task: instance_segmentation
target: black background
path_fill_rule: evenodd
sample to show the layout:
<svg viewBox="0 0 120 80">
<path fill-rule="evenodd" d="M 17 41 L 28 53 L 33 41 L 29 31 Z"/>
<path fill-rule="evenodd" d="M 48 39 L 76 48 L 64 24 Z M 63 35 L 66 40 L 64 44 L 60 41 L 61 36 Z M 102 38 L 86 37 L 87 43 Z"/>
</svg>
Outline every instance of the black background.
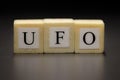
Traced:
<svg viewBox="0 0 120 80">
<path fill-rule="evenodd" d="M 120 13 L 119 6 L 114 2 L 113 1 L 111 6 L 108 2 L 106 3 L 102 1 L 96 1 L 95 3 L 91 2 L 92 3 L 86 2 L 80 2 L 78 3 L 74 1 L 70 1 L 66 3 L 63 2 L 65 1 L 55 1 L 60 4 L 52 3 L 51 1 L 41 2 L 42 3 L 33 1 L 30 3 L 21 1 L 17 1 L 15 5 L 14 3 L 7 5 L 9 4 L 1 3 L 4 6 L 0 5 L 0 80 L 119 80 L 120 78 L 120 52 L 119 54 L 120 46 L 120 31 Z M 13 23 L 14 19 L 42 19 L 44 18 L 63 18 L 84 19 L 103 19 L 105 23 L 105 53 L 103 54 L 14 54 L 13 51 Z"/>
</svg>

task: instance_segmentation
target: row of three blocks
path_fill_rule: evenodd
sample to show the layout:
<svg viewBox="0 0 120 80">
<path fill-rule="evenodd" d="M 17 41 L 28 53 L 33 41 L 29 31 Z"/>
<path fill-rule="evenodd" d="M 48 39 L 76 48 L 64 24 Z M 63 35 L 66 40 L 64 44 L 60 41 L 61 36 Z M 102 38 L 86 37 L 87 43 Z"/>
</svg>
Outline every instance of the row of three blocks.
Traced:
<svg viewBox="0 0 120 80">
<path fill-rule="evenodd" d="M 32 19 L 34 20 L 15 20 L 14 23 L 14 53 L 75 53 L 103 53 L 104 51 L 104 22 L 101 20 L 83 20 L 77 19 L 79 20 L 67 19 L 40 19 L 36 20 Z"/>
</svg>

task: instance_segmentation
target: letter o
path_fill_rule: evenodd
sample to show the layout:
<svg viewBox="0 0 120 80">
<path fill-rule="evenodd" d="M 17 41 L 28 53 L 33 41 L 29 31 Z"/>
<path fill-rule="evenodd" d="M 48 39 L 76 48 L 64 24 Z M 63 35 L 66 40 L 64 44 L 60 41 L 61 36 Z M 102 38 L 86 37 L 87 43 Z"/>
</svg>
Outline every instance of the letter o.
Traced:
<svg viewBox="0 0 120 80">
<path fill-rule="evenodd" d="M 88 45 L 92 45 L 95 41 L 95 37 L 94 33 L 90 32 L 86 32 L 83 37 L 83 39 L 84 43 Z M 88 33 L 92 34 L 93 38 L 93 41 L 90 43 L 86 42 L 86 36 Z"/>
</svg>

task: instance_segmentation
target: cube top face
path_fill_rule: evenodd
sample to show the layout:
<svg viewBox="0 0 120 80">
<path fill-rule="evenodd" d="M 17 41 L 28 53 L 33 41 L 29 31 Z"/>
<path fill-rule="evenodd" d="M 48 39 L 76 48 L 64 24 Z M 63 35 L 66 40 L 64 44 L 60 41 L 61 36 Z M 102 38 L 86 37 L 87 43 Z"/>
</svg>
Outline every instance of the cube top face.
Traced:
<svg viewBox="0 0 120 80">
<path fill-rule="evenodd" d="M 70 53 L 74 52 L 74 35 L 73 20 L 71 19 L 45 19 L 44 22 L 45 23 L 44 26 L 44 52 L 47 53 Z"/>
<path fill-rule="evenodd" d="M 104 51 L 104 22 L 101 20 L 75 20 L 75 52 L 78 53 L 103 53 Z"/>
<path fill-rule="evenodd" d="M 48 23 L 54 24 L 52 23 L 56 24 L 60 24 L 61 22 L 61 24 L 66 23 L 64 24 L 69 23 L 71 23 L 69 24 L 73 23 L 73 19 L 67 19 L 65 18 L 61 19 L 57 18 L 55 19 L 44 19 L 44 21 L 47 25 L 47 23 L 50 24 Z"/>
<path fill-rule="evenodd" d="M 83 25 L 87 24 L 85 25 L 89 24 L 93 25 L 92 24 L 94 25 L 97 24 L 95 25 L 99 24 L 103 25 L 104 24 L 103 20 L 96 20 L 92 19 L 88 20 L 90 19 L 86 20 L 81 20 L 77 19 L 79 20 L 75 20 L 75 24 L 85 24 Z"/>
<path fill-rule="evenodd" d="M 14 23 L 14 53 L 43 53 L 43 21 L 41 20 L 15 20 Z"/>
<path fill-rule="evenodd" d="M 32 25 L 32 24 L 34 25 L 37 24 L 35 25 L 39 24 L 37 25 L 43 24 L 43 20 L 39 19 L 32 19 L 34 20 L 30 19 L 31 20 L 28 19 L 26 20 L 16 20 L 15 19 L 14 24 L 26 25 L 30 24 L 28 25 Z"/>
</svg>

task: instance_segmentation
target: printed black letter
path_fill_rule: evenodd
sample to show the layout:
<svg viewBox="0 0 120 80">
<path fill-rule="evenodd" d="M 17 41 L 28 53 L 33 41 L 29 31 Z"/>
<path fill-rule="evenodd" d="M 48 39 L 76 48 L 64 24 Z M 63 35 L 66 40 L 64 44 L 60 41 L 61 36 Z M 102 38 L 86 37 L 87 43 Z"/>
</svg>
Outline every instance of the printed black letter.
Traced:
<svg viewBox="0 0 120 80">
<path fill-rule="evenodd" d="M 33 41 L 30 43 L 27 42 L 26 37 L 27 32 L 23 32 L 24 36 L 24 43 L 28 45 L 32 45 L 34 42 L 34 36 L 35 32 L 31 32 L 33 35 Z"/>
<path fill-rule="evenodd" d="M 88 45 L 92 45 L 95 41 L 95 37 L 94 33 L 90 32 L 86 32 L 83 37 L 83 39 L 84 43 Z M 92 34 L 93 38 L 93 41 L 91 43 L 87 43 L 86 40 L 86 36 L 88 33 Z"/>
<path fill-rule="evenodd" d="M 56 31 L 56 44 L 60 44 L 59 41 L 60 38 L 63 39 L 63 36 L 59 36 L 59 33 L 63 33 L 64 35 L 64 31 Z"/>
</svg>

